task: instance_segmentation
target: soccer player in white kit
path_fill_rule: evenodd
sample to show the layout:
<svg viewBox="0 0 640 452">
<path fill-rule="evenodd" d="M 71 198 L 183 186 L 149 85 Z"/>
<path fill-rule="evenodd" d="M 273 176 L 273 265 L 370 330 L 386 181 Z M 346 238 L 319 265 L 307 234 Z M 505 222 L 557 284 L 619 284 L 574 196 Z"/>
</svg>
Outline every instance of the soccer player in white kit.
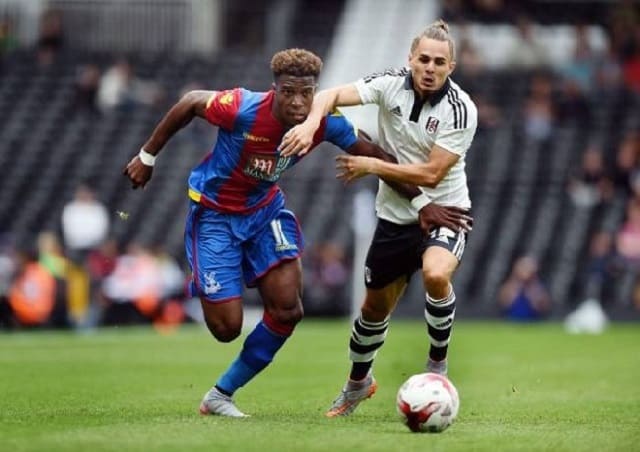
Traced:
<svg viewBox="0 0 640 452">
<path fill-rule="evenodd" d="M 422 194 L 409 201 L 397 195 L 384 181 L 380 180 L 376 201 L 378 224 L 366 259 L 365 270 L 366 296 L 359 316 L 354 322 L 350 340 L 351 373 L 347 382 L 326 415 L 330 417 L 350 415 L 361 401 L 375 394 L 377 384 L 372 374 L 372 363 L 387 334 L 390 316 L 414 272 L 421 267 L 426 296 L 424 313 L 431 342 L 425 370 L 447 375 L 447 350 L 454 318 L 456 297 L 451 281 L 464 251 L 468 228 L 463 224 L 456 230 L 443 227 L 432 228 L 427 237 L 418 226 L 418 210 L 428 204 L 450 205 L 465 209 L 471 208 L 465 171 L 465 155 L 470 146 L 477 127 L 477 109 L 470 97 L 449 77 L 455 67 L 455 44 L 444 21 L 439 20 L 429 26 L 412 41 L 409 57 L 409 67 L 371 75 L 350 84 L 322 91 L 316 97 L 308 119 L 285 136 L 281 149 L 285 155 L 305 153 L 321 118 L 336 107 L 374 103 L 379 106 L 378 124 L 380 146 L 397 158 L 398 164 L 358 156 L 337 156 L 338 177 L 348 182 L 368 174 L 420 186 Z"/>
</svg>

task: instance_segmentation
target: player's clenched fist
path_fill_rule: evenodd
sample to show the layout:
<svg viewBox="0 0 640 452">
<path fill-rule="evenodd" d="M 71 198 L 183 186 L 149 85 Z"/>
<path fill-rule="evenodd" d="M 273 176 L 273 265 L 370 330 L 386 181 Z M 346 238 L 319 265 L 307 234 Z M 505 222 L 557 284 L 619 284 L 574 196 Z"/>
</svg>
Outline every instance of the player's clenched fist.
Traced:
<svg viewBox="0 0 640 452">
<path fill-rule="evenodd" d="M 138 154 L 136 156 L 132 158 L 123 170 L 123 175 L 127 176 L 132 183 L 132 188 L 136 189 L 139 187 L 144 187 L 149 180 L 152 178 L 153 166 L 143 164 Z"/>
</svg>

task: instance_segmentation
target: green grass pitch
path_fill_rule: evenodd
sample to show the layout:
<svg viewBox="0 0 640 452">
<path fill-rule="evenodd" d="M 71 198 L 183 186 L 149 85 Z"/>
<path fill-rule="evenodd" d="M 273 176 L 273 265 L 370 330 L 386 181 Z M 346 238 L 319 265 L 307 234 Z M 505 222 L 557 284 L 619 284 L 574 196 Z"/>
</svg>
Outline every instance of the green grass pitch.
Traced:
<svg viewBox="0 0 640 452">
<path fill-rule="evenodd" d="M 566 335 L 559 324 L 531 325 L 457 322 L 450 352 L 450 377 L 460 392 L 461 408 L 457 422 L 443 434 L 415 434 L 408 431 L 397 418 L 394 401 L 397 388 L 407 377 L 422 370 L 427 341 L 422 321 L 392 321 L 388 339 L 376 362 L 375 373 L 381 387 L 375 397 L 363 403 L 351 418 L 325 419 L 323 413 L 344 382 L 348 369 L 347 346 L 350 324 L 346 321 L 305 320 L 271 366 L 236 395 L 237 405 L 253 417 L 239 420 L 199 416 L 197 409 L 201 397 L 238 351 L 242 341 L 218 345 L 201 326 L 184 327 L 173 335 L 161 335 L 150 329 L 112 329 L 86 335 L 44 332 L 0 334 L 0 451 L 110 450 L 237 451 L 587 451 L 640 451 L 640 328 L 637 324 L 615 325 L 600 336 Z"/>
</svg>

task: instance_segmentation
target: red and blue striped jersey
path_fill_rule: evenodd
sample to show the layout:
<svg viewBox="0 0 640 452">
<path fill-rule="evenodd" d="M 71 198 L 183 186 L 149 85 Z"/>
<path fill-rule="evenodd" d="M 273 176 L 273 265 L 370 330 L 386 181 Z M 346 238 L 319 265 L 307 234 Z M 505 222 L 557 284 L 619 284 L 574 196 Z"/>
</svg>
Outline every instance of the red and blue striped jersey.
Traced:
<svg viewBox="0 0 640 452">
<path fill-rule="evenodd" d="M 283 171 L 297 163 L 302 157 L 280 157 L 278 147 L 286 130 L 271 112 L 276 92 L 254 92 L 241 88 L 231 90 L 215 92 L 209 100 L 205 109 L 207 121 L 219 127 L 217 140 L 213 148 L 192 171 L 189 178 L 189 197 L 209 208 L 228 213 L 248 214 L 268 204 L 277 195 L 281 193 L 277 183 Z M 326 140 L 343 149 L 347 149 L 357 141 L 357 131 L 345 117 L 337 112 L 324 117 L 313 139 L 312 148 Z"/>
</svg>

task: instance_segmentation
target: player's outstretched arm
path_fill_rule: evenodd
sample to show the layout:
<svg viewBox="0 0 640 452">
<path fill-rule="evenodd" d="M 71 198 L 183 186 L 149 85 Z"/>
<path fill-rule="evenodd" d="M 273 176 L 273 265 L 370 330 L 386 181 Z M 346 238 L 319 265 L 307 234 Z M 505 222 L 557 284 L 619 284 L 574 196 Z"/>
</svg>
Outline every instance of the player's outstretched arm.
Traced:
<svg viewBox="0 0 640 452">
<path fill-rule="evenodd" d="M 302 123 L 290 129 L 284 136 L 280 146 L 280 152 L 282 156 L 302 155 L 306 154 L 312 145 L 314 135 L 320 124 L 322 118 L 340 106 L 347 106 L 360 105 L 362 102 L 359 94 L 354 84 L 349 84 L 318 92 L 314 98 L 311 110 L 306 120 Z"/>
<path fill-rule="evenodd" d="M 134 188 L 144 187 L 151 178 L 156 157 L 170 138 L 182 128 L 189 124 L 195 116 L 205 117 L 205 110 L 208 101 L 215 92 L 198 90 L 188 92 L 172 107 L 157 125 L 152 134 L 142 147 L 138 155 L 132 158 L 124 169 L 123 174 L 129 178 Z"/>
<path fill-rule="evenodd" d="M 382 160 L 391 163 L 397 163 L 397 159 L 392 155 L 387 152 L 381 147 L 371 141 L 369 136 L 365 132 L 358 130 L 358 139 L 352 146 L 345 150 L 349 155 L 370 157 Z M 388 185 L 405 198 L 410 199 L 420 195 L 421 191 L 417 186 L 382 178 Z"/>
<path fill-rule="evenodd" d="M 368 157 L 338 155 L 337 159 L 338 178 L 348 182 L 355 180 L 369 174 L 375 174 L 382 178 L 431 188 L 435 188 L 458 160 L 459 156 L 438 146 L 434 145 L 429 155 L 428 161 L 424 163 L 398 164 L 388 162 Z"/>
<path fill-rule="evenodd" d="M 468 232 L 472 230 L 473 223 L 473 219 L 467 210 L 453 206 L 442 206 L 432 203 L 430 203 L 423 206 L 419 211 L 419 221 L 421 228 L 425 234 L 429 234 L 432 228 L 443 226 L 448 228 L 454 231 L 461 230 Z"/>
<path fill-rule="evenodd" d="M 421 228 L 425 234 L 428 234 L 433 227 L 446 227 L 453 230 L 457 230 L 462 229 L 466 231 L 470 231 L 473 223 L 473 219 L 466 210 L 453 206 L 443 206 L 432 203 L 428 203 L 419 210 L 419 221 Z M 358 131 L 358 140 L 352 146 L 344 150 L 351 155 L 367 157 L 379 159 L 393 164 L 397 164 L 397 159 L 382 148 L 371 141 L 366 133 Z M 402 196 L 410 200 L 418 196 L 423 192 L 416 186 L 411 184 L 389 180 L 382 178 L 389 186 Z"/>
</svg>

